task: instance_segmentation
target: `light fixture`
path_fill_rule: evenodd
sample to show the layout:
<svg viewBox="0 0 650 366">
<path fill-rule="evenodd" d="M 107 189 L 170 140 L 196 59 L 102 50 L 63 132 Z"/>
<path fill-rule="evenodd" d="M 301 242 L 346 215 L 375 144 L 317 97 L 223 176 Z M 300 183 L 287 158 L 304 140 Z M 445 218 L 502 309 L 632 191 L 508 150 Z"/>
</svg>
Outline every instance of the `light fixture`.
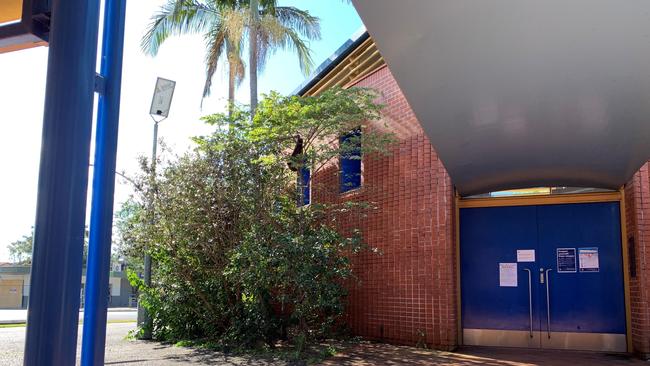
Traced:
<svg viewBox="0 0 650 366">
<path fill-rule="evenodd" d="M 158 77 L 155 87 L 154 94 L 152 100 L 150 111 L 150 115 L 155 116 L 159 116 L 167 119 L 169 112 L 171 103 L 173 96 L 176 83 L 175 81 L 170 80 Z"/>
</svg>

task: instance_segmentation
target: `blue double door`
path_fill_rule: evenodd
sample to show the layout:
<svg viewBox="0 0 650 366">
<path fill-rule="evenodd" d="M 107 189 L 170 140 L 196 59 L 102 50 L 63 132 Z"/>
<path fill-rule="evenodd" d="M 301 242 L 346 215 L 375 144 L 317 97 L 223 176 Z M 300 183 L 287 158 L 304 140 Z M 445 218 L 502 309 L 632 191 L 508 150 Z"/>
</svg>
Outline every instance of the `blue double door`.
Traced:
<svg viewBox="0 0 650 366">
<path fill-rule="evenodd" d="M 461 299 L 463 343 L 467 345 L 480 345 L 626 352 L 626 324 L 619 202 L 572 204 L 474 208 L 460 209 Z"/>
</svg>

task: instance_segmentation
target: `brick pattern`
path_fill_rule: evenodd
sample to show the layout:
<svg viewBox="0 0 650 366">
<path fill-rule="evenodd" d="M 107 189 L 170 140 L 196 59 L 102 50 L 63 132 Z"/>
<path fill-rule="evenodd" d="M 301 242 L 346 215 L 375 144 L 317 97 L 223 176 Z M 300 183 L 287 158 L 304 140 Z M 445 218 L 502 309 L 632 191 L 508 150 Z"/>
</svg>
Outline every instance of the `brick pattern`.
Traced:
<svg viewBox="0 0 650 366">
<path fill-rule="evenodd" d="M 634 260 L 634 264 L 636 268 L 636 276 L 630 278 L 631 331 L 634 351 L 647 359 L 650 355 L 650 263 L 650 214 L 650 169 L 649 164 L 645 164 L 626 185 L 625 190 L 626 225 L 627 237 L 634 239 L 634 254 L 630 261 Z"/>
<path fill-rule="evenodd" d="M 354 334 L 391 343 L 411 345 L 422 343 L 440 349 L 453 349 L 457 343 L 456 265 L 453 186 L 448 175 L 388 68 L 384 66 L 361 80 L 355 85 L 374 88 L 382 94 L 380 102 L 386 105 L 382 120 L 375 128 L 382 128 L 384 121 L 399 141 L 389 156 L 375 157 L 363 156 L 363 188 L 343 194 L 338 193 L 338 166 L 333 164 L 315 174 L 312 184 L 312 195 L 315 202 L 332 202 L 361 201 L 374 203 L 377 208 L 364 217 L 354 217 L 342 223 L 343 230 L 355 227 L 361 228 L 367 245 L 380 250 L 381 254 L 363 253 L 353 258 L 353 267 L 359 282 L 351 285 L 347 321 Z M 626 225 L 628 238 L 633 238 L 636 276 L 630 278 L 632 339 L 634 351 L 644 357 L 650 357 L 650 164 L 645 164 L 625 186 Z"/>
<path fill-rule="evenodd" d="M 343 229 L 358 226 L 363 231 L 364 239 L 368 245 L 379 250 L 381 254 L 365 252 L 353 258 L 353 268 L 360 282 L 351 285 L 348 312 L 348 324 L 355 334 L 391 343 L 411 345 L 425 343 L 429 346 L 441 349 L 450 349 L 456 346 L 457 330 L 456 283 L 455 272 L 454 203 L 452 182 L 388 68 L 382 67 L 359 81 L 357 86 L 374 88 L 381 93 L 380 102 L 386 106 L 381 123 L 377 123 L 374 128 L 382 128 L 384 121 L 399 140 L 388 156 L 363 156 L 363 188 L 343 194 L 338 194 L 338 167 L 334 164 L 316 173 L 313 178 L 312 191 L 314 202 L 333 202 L 358 201 L 372 202 L 377 207 L 357 222 L 348 220 L 343 223 Z"/>
</svg>

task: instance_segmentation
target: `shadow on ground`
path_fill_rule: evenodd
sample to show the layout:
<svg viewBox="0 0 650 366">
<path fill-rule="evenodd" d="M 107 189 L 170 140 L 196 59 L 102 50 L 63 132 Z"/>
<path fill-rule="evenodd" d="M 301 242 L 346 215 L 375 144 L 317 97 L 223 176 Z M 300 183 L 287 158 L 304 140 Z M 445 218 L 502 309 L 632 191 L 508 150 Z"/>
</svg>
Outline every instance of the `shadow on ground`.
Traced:
<svg viewBox="0 0 650 366">
<path fill-rule="evenodd" d="M 142 341 L 132 340 L 130 341 L 124 341 L 130 351 L 138 349 L 141 357 L 135 357 L 128 355 L 112 355 L 113 360 L 107 360 L 104 365 L 183 365 L 187 364 L 200 365 L 241 366 L 245 365 L 250 366 L 266 366 L 287 365 L 284 362 L 273 359 L 268 359 L 261 357 L 228 355 L 221 352 L 205 349 L 201 349 L 189 347 L 178 347 L 172 344 L 167 344 L 150 341 Z"/>
<path fill-rule="evenodd" d="M 647 365 L 647 363 L 628 355 L 582 352 L 521 349 L 491 348 L 463 348 L 455 352 L 445 352 L 373 343 L 362 343 L 347 350 L 323 362 L 320 366 L 330 366 L 337 365 L 341 366 L 392 365 L 439 365 L 470 366 L 484 365 L 491 366 L 523 366 L 534 365 L 573 366 L 586 365 L 590 366 L 621 365 Z"/>
</svg>

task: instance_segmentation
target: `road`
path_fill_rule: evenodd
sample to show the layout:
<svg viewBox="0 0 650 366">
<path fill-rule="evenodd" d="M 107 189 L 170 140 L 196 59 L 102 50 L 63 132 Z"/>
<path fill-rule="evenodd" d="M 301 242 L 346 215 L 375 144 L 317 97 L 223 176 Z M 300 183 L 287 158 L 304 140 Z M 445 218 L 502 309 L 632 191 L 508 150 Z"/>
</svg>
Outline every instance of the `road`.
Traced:
<svg viewBox="0 0 650 366">
<path fill-rule="evenodd" d="M 137 317 L 137 311 L 132 308 L 109 308 L 107 320 L 115 322 L 136 321 Z M 26 322 L 27 316 L 27 310 L 0 309 L 0 324 L 22 323 Z M 83 318 L 83 311 L 80 311 L 79 316 L 81 321 Z"/>
</svg>

